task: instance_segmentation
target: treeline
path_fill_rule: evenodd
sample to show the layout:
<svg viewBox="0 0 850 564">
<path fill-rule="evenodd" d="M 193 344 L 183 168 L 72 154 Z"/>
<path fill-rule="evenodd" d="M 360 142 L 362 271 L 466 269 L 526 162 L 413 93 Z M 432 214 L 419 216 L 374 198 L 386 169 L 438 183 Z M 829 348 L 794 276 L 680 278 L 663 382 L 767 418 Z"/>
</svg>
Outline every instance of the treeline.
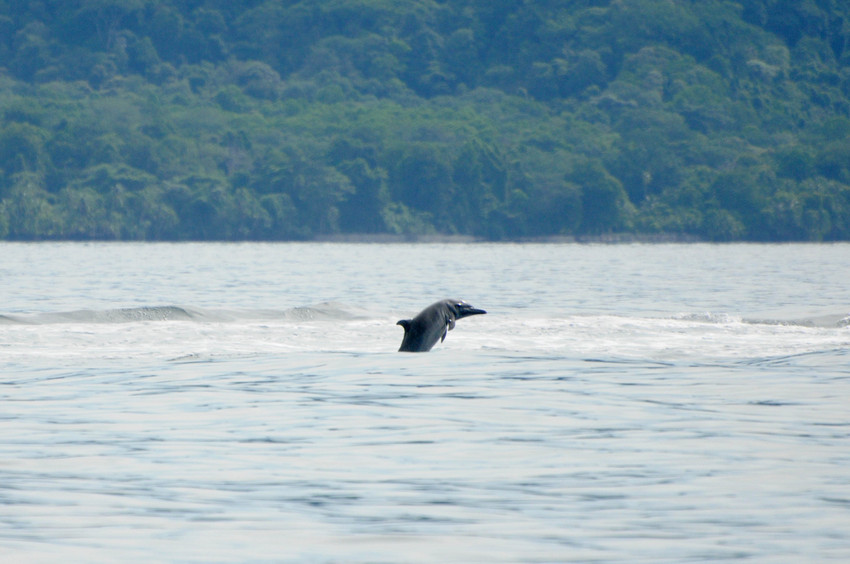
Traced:
<svg viewBox="0 0 850 564">
<path fill-rule="evenodd" d="M 743 3 L 713 0 L 99 0 L 0 1 L 0 239 L 259 240 L 305 239 L 336 234 L 460 234 L 492 239 L 621 233 L 658 234 L 716 240 L 850 240 L 850 4 L 841 0 L 749 0 Z"/>
</svg>

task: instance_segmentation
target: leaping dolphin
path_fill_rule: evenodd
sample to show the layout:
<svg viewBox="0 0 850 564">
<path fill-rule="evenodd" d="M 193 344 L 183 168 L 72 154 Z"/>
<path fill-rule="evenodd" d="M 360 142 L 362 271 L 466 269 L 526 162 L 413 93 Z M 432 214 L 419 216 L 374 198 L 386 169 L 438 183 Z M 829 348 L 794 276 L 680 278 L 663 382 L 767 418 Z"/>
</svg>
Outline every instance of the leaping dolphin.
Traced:
<svg viewBox="0 0 850 564">
<path fill-rule="evenodd" d="M 428 306 L 412 319 L 399 320 L 396 325 L 401 325 L 404 329 L 404 335 L 399 352 L 428 352 L 438 341 L 442 342 L 446 338 L 447 332 L 455 327 L 455 321 L 472 315 L 485 314 L 484 310 L 475 308 L 463 300 L 445 299 Z"/>
</svg>

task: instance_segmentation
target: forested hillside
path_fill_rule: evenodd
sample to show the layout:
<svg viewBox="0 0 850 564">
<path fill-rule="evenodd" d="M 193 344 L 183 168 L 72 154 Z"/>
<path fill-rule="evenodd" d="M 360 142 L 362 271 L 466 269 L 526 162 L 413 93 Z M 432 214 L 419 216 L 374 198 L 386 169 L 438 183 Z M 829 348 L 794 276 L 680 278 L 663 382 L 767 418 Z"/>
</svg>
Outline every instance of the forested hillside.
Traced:
<svg viewBox="0 0 850 564">
<path fill-rule="evenodd" d="M 0 0 L 0 237 L 7 239 L 269 240 L 304 239 L 337 234 L 459 234 L 492 239 L 621 233 L 664 234 L 712 240 L 850 240 L 850 4 L 844 0 L 309 0 Z"/>
</svg>

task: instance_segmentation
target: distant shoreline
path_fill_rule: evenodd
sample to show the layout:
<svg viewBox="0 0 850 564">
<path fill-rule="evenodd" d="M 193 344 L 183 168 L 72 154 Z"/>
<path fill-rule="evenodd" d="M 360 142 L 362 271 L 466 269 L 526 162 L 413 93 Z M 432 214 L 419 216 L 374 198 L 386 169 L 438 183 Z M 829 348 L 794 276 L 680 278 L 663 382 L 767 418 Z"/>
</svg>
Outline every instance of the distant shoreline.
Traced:
<svg viewBox="0 0 850 564">
<path fill-rule="evenodd" d="M 478 243 L 551 243 L 555 244 L 570 243 L 604 243 L 608 244 L 627 243 L 699 243 L 708 241 L 690 235 L 668 234 L 637 234 L 621 233 L 619 234 L 568 236 L 567 235 L 495 239 L 490 239 L 464 235 L 404 235 L 382 234 L 338 234 L 315 237 L 309 241 L 317 242 L 350 243 L 431 243 L 461 244 Z"/>
<path fill-rule="evenodd" d="M 759 241 L 742 239 L 725 241 L 714 241 L 700 238 L 692 235 L 674 234 L 645 234 L 613 233 L 604 235 L 552 236 L 492 239 L 465 235 L 443 235 L 437 234 L 421 235 L 369 234 L 333 234 L 300 239 L 107 239 L 89 238 L 0 239 L 0 243 L 19 243 L 26 244 L 49 243 L 104 243 L 169 244 L 192 243 L 236 244 L 249 243 L 328 243 L 351 244 L 543 244 L 716 244 L 822 244 L 849 243 L 844 240 L 811 241 L 805 240 Z"/>
</svg>

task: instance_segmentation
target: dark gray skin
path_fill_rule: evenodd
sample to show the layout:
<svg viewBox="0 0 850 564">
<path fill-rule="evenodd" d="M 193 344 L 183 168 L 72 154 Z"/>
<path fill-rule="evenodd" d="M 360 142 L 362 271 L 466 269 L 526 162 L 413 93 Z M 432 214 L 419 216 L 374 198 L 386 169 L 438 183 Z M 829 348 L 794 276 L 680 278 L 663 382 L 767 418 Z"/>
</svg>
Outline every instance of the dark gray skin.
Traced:
<svg viewBox="0 0 850 564">
<path fill-rule="evenodd" d="M 472 315 L 485 314 L 485 310 L 477 309 L 462 300 L 450 299 L 445 299 L 428 306 L 412 319 L 399 320 L 396 324 L 402 326 L 405 332 L 399 352 L 429 352 L 435 344 L 444 340 L 448 331 L 455 327 L 455 321 Z"/>
</svg>

